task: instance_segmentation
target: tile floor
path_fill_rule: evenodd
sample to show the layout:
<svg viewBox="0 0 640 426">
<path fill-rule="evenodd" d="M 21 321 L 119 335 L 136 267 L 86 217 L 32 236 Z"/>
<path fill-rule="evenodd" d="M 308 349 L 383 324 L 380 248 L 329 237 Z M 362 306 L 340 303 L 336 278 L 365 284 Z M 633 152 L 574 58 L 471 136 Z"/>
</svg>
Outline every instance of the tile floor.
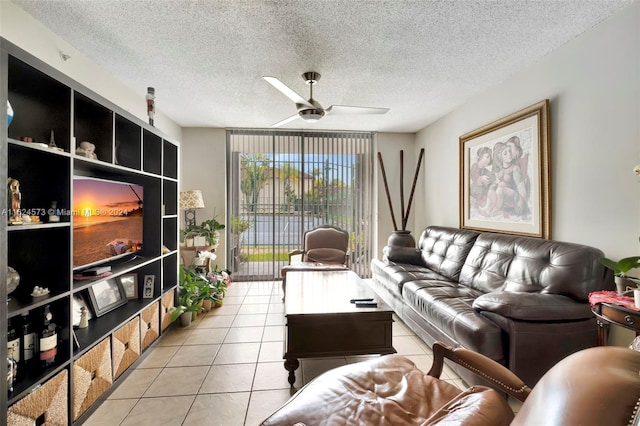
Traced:
<svg viewBox="0 0 640 426">
<path fill-rule="evenodd" d="M 223 306 L 201 315 L 188 327 L 181 327 L 177 324 L 161 337 L 156 345 L 143 354 L 142 360 L 84 423 L 89 426 L 106 425 L 166 426 L 183 425 L 257 425 L 286 401 L 292 394 L 282 360 L 284 321 L 281 282 L 236 282 L 230 286 Z M 406 355 L 426 372 L 431 366 L 431 350 L 400 321 L 396 319 L 393 328 L 393 344 L 398 353 Z M 347 363 L 357 362 L 367 357 L 342 357 L 318 359 L 302 359 L 300 368 L 296 372 L 296 389 L 322 372 Z M 446 366 L 442 378 L 464 388 L 462 381 Z"/>
</svg>

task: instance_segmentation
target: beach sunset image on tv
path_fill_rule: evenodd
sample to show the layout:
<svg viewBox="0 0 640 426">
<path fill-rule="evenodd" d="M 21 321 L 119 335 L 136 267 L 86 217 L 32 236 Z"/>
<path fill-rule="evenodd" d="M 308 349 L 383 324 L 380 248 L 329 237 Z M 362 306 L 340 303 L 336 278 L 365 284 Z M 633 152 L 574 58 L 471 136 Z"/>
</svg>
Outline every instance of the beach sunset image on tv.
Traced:
<svg viewBox="0 0 640 426">
<path fill-rule="evenodd" d="M 135 184 L 81 177 L 74 177 L 73 184 L 73 268 L 78 268 L 98 263 L 107 259 L 128 254 L 142 249 L 143 229 L 143 187 Z"/>
</svg>

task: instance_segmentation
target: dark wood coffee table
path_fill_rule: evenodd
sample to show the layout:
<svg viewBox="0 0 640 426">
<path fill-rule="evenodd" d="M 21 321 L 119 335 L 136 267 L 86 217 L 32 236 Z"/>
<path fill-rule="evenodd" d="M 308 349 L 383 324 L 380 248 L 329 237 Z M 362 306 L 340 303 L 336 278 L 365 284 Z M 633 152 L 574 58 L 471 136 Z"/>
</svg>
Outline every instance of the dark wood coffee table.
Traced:
<svg viewBox="0 0 640 426">
<path fill-rule="evenodd" d="M 284 367 L 289 373 L 288 381 L 293 386 L 295 379 L 295 371 L 299 366 L 299 358 L 326 357 L 371 354 L 387 354 L 396 352 L 392 345 L 392 309 L 376 296 L 375 292 L 352 271 L 292 271 L 287 274 L 287 294 L 285 302 L 286 331 L 284 345 Z M 350 299 L 371 297 L 379 306 L 360 308 L 351 303 Z"/>
</svg>

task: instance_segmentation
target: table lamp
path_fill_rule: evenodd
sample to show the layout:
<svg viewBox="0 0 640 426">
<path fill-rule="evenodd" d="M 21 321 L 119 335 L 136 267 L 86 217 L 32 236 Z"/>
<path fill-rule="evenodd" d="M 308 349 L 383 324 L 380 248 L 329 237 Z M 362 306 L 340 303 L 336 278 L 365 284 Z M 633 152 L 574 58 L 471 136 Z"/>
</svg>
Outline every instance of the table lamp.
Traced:
<svg viewBox="0 0 640 426">
<path fill-rule="evenodd" d="M 185 191 L 180 191 L 180 209 L 185 210 L 185 221 L 187 228 L 196 225 L 196 216 L 195 209 L 201 209 L 205 207 L 203 197 L 201 190 L 189 190 Z"/>
</svg>

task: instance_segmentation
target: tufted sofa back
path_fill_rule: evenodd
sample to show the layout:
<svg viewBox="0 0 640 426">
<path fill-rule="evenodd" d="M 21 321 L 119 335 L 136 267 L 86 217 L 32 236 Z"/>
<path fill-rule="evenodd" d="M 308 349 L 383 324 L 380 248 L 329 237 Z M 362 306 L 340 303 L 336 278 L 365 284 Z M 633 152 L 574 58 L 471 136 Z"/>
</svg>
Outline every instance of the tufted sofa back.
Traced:
<svg viewBox="0 0 640 426">
<path fill-rule="evenodd" d="M 460 273 L 468 254 L 472 247 L 479 233 L 474 231 L 454 228 L 434 226 L 429 226 L 423 232 L 418 241 L 417 247 L 421 252 L 421 256 L 424 263 L 428 268 L 437 273 L 454 281 L 458 281 Z"/>
<path fill-rule="evenodd" d="M 587 300 L 589 292 L 604 288 L 603 281 L 612 279 L 611 274 L 600 264 L 599 259 L 604 256 L 603 252 L 595 248 L 578 244 L 533 238 L 489 233 L 482 233 L 476 239 L 466 258 L 460 274 L 459 283 L 486 293 L 494 291 L 529 292 L 564 295 L 577 300 Z"/>
</svg>

